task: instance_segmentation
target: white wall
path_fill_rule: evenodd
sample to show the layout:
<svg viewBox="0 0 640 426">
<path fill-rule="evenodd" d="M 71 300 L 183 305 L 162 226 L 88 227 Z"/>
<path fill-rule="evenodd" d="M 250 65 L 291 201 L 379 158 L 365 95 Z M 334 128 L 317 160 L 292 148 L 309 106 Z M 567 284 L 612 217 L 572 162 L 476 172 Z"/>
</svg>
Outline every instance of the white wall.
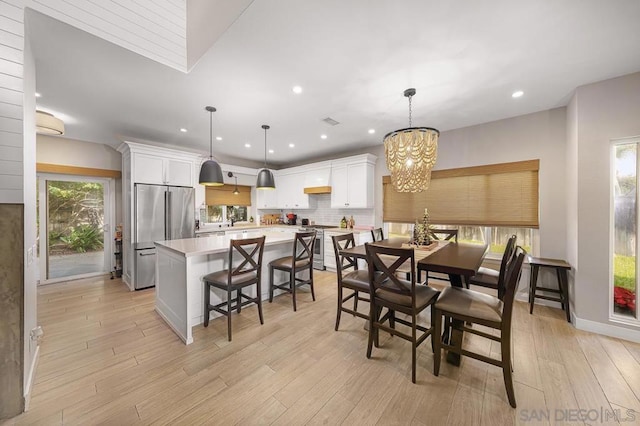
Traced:
<svg viewBox="0 0 640 426">
<path fill-rule="evenodd" d="M 44 135 L 37 135 L 37 162 L 82 167 L 113 170 L 122 170 L 122 158 L 120 153 L 111 147 L 107 145 L 77 140 L 61 137 L 56 137 Z"/>
<path fill-rule="evenodd" d="M 577 203 L 577 247 L 577 269 L 575 279 L 575 314 L 580 318 L 601 323 L 613 323 L 609 319 L 609 297 L 611 274 L 609 269 L 610 255 L 610 183 L 611 175 L 610 161 L 611 139 L 640 135 L 640 72 L 629 75 L 577 88 L 574 100 L 577 120 L 577 191 L 575 199 Z"/>
<path fill-rule="evenodd" d="M 565 236 L 567 206 L 566 202 L 565 167 L 566 111 L 564 107 L 449 131 L 442 132 L 438 144 L 438 156 L 435 170 L 491 164 L 536 159 L 540 159 L 539 186 L 540 217 L 539 242 L 540 255 L 547 257 L 566 258 L 566 240 L 557 236 Z M 390 174 L 386 167 L 383 145 L 369 151 L 379 157 L 376 167 L 376 200 L 382 200 L 382 176 Z M 379 202 L 376 207 L 376 226 L 382 224 L 382 206 Z"/>
<path fill-rule="evenodd" d="M 2 24 L 0 31 L 0 203 L 23 203 L 23 80 L 24 20 L 23 1 L 16 1 L 9 3 L 1 1 L 0 16 Z"/>
<path fill-rule="evenodd" d="M 35 112 L 36 107 L 35 92 L 36 85 L 35 60 L 31 50 L 27 31 L 24 54 L 24 75 L 23 148 L 23 174 L 24 226 L 24 316 L 24 369 L 25 397 L 30 390 L 30 386 L 33 379 L 37 347 L 37 343 L 30 338 L 30 333 L 37 325 L 37 267 L 36 256 L 37 252 L 36 197 L 36 182 L 35 159 L 36 155 Z M 27 20 L 26 26 L 27 30 L 29 23 Z"/>
</svg>

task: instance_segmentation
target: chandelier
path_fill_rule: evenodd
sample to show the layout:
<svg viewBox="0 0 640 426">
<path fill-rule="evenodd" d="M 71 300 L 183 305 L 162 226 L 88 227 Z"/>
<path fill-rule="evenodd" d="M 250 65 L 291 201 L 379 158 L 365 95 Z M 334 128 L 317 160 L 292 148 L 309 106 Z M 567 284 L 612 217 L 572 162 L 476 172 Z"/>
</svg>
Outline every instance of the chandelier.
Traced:
<svg viewBox="0 0 640 426">
<path fill-rule="evenodd" d="M 404 90 L 404 95 L 409 101 L 409 127 L 388 133 L 384 138 L 384 147 L 387 167 L 391 174 L 391 181 L 394 188 L 397 192 L 421 192 L 429 188 L 431 176 L 431 170 L 435 164 L 437 156 L 437 143 L 439 135 L 439 131 L 433 128 L 425 127 L 412 127 L 411 102 L 412 97 L 417 91 L 413 88 Z"/>
</svg>

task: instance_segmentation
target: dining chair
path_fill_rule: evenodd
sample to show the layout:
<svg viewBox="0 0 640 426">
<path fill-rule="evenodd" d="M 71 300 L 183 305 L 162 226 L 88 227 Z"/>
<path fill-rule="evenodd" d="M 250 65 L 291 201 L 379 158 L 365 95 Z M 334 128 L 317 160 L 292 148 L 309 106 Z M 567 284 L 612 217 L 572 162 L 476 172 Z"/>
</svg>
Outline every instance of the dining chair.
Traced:
<svg viewBox="0 0 640 426">
<path fill-rule="evenodd" d="M 514 298 L 520 276 L 525 255 L 525 251 L 519 245 L 515 250 L 515 254 L 507 268 L 506 277 L 506 291 L 502 298 L 468 289 L 455 287 L 448 287 L 444 289 L 435 303 L 432 315 L 436 336 L 441 332 L 443 316 L 447 322 L 452 319 L 458 321 L 458 326 L 462 331 L 480 336 L 500 343 L 501 349 L 501 358 L 497 359 L 481 354 L 469 351 L 463 348 L 444 343 L 439 339 L 434 339 L 434 375 L 438 377 L 440 365 L 442 348 L 462 356 L 467 356 L 502 368 L 505 387 L 510 405 L 515 408 L 516 404 L 512 374 L 512 349 L 511 332 L 513 305 Z M 473 323 L 501 331 L 498 336 L 471 327 Z"/>
<path fill-rule="evenodd" d="M 305 285 L 309 285 L 311 290 L 312 300 L 315 301 L 315 297 L 313 277 L 313 267 L 314 245 L 316 237 L 316 230 L 305 232 L 297 232 L 294 239 L 292 256 L 288 256 L 276 259 L 269 263 L 270 276 L 269 289 L 269 302 L 273 302 L 273 295 L 274 289 L 280 289 L 292 294 L 293 306 L 294 311 L 297 311 L 296 298 L 296 288 Z M 279 284 L 274 283 L 274 270 L 279 270 L 289 274 L 289 280 Z M 309 278 L 307 279 L 301 278 L 297 275 L 308 270 Z"/>
<path fill-rule="evenodd" d="M 452 241 L 456 243 L 458 242 L 458 229 L 431 228 L 429 228 L 429 233 L 431 238 L 435 240 L 442 241 Z M 448 276 L 442 274 L 430 275 L 428 270 L 426 276 L 426 280 L 427 286 L 430 279 L 445 281 L 450 281 Z"/>
<path fill-rule="evenodd" d="M 204 311 L 204 327 L 208 327 L 210 318 L 210 311 L 215 311 L 227 317 L 228 341 L 232 340 L 231 314 L 234 309 L 240 315 L 242 307 L 252 303 L 257 303 L 260 323 L 264 325 L 261 297 L 261 270 L 265 236 L 249 239 L 230 240 L 230 245 L 228 259 L 228 268 L 205 275 L 203 279 L 205 284 Z M 215 305 L 210 305 L 210 295 L 212 287 L 227 291 L 227 300 Z M 242 292 L 243 288 L 256 285 L 256 296 L 252 297 Z M 235 299 L 231 297 L 233 290 L 237 293 Z M 239 262 L 236 257 L 240 258 Z"/>
<path fill-rule="evenodd" d="M 338 331 L 342 311 L 368 320 L 370 315 L 358 312 L 358 301 L 370 302 L 369 298 L 362 297 L 361 294 L 370 295 L 370 287 L 369 283 L 368 270 L 359 270 L 356 258 L 347 256 L 340 254 L 341 250 L 348 249 L 355 246 L 354 233 L 350 233 L 341 235 L 332 236 L 333 247 L 336 260 L 336 266 L 338 290 L 337 301 L 337 314 L 335 326 L 335 331 Z M 351 299 L 353 299 L 353 310 L 343 305 Z M 344 296 L 344 289 L 351 290 L 350 295 Z M 349 269 L 354 269 L 349 272 L 344 272 Z"/>
<path fill-rule="evenodd" d="M 498 271 L 490 268 L 480 267 L 475 275 L 469 279 L 469 284 L 497 290 L 498 297 L 500 298 L 504 295 L 505 289 L 504 283 L 508 264 L 513 258 L 515 252 L 517 236 L 516 235 L 512 235 L 507 242 L 501 261 L 500 268 Z"/>
<path fill-rule="evenodd" d="M 371 288 L 370 319 L 367 358 L 371 358 L 374 340 L 378 348 L 378 335 L 380 329 L 411 342 L 412 346 L 412 382 L 416 383 L 416 367 L 417 347 L 431 335 L 433 351 L 433 324 L 426 326 L 417 323 L 419 314 L 431 306 L 433 319 L 433 305 L 440 293 L 436 290 L 427 286 L 416 285 L 415 276 L 415 261 L 413 249 L 384 247 L 366 243 L 365 247 L 367 256 L 369 281 Z M 396 273 L 397 268 L 407 261 L 411 266 L 410 280 L 399 279 Z M 380 316 L 383 306 L 390 310 L 389 326 L 385 325 Z M 396 330 L 396 323 L 410 328 L 410 333 L 406 333 Z M 410 321 L 394 316 L 397 311 L 410 317 Z M 389 258 L 395 258 L 393 262 L 389 263 Z M 418 330 L 421 334 L 417 335 Z"/>
<path fill-rule="evenodd" d="M 453 229 L 433 228 L 429 228 L 429 232 L 431 237 L 436 240 L 441 240 L 450 241 L 452 240 L 457 243 L 458 241 L 458 229 Z"/>
<path fill-rule="evenodd" d="M 384 235 L 383 228 L 376 228 L 371 230 L 372 240 L 373 241 L 379 241 L 384 240 Z"/>
</svg>

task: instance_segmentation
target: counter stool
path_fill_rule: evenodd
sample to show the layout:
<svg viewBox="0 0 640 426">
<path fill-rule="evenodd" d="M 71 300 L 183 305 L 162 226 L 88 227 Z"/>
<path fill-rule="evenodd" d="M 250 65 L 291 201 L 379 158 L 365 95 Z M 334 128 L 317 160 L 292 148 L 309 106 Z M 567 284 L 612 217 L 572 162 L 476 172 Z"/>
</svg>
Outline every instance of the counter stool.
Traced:
<svg viewBox="0 0 640 426">
<path fill-rule="evenodd" d="M 292 294 L 294 312 L 297 310 L 296 301 L 296 288 L 303 285 L 309 285 L 311 290 L 312 300 L 315 301 L 315 296 L 313 282 L 313 264 L 314 246 L 316 235 L 315 231 L 299 232 L 295 234 L 295 238 L 293 246 L 293 255 L 274 260 L 269 263 L 270 274 L 269 295 L 269 302 L 273 302 L 273 292 L 276 288 Z M 279 284 L 274 284 L 274 270 L 280 270 L 289 273 L 289 281 Z M 298 278 L 297 274 L 309 269 L 309 279 Z"/>
<path fill-rule="evenodd" d="M 234 240 L 230 241 L 228 264 L 228 269 L 223 270 L 208 274 L 203 279 L 205 286 L 204 309 L 204 327 L 208 327 L 210 310 L 213 310 L 227 316 L 228 330 L 228 340 L 232 341 L 231 314 L 234 309 L 240 314 L 242 306 L 252 303 L 257 303 L 260 323 L 264 324 L 261 300 L 261 269 L 264 246 L 265 236 L 257 238 Z M 210 305 L 210 297 L 211 287 L 227 290 L 227 300 L 216 305 Z M 256 297 L 254 298 L 242 293 L 242 288 L 256 284 Z M 233 268 L 234 260 L 234 253 L 238 253 L 242 258 L 241 262 Z M 233 290 L 237 292 L 235 303 L 232 297 Z"/>
<path fill-rule="evenodd" d="M 571 265 L 565 261 L 560 259 L 539 258 L 529 256 L 529 263 L 531 267 L 531 273 L 529 291 L 530 314 L 532 314 L 534 306 L 535 298 L 549 300 L 561 303 L 562 309 L 565 310 L 567 321 L 571 323 L 568 288 L 567 270 L 571 270 Z M 559 288 L 555 289 L 544 287 L 538 287 L 537 282 L 538 272 L 541 267 L 555 269 L 558 281 Z M 559 297 L 535 294 L 537 290 L 559 294 Z"/>
</svg>

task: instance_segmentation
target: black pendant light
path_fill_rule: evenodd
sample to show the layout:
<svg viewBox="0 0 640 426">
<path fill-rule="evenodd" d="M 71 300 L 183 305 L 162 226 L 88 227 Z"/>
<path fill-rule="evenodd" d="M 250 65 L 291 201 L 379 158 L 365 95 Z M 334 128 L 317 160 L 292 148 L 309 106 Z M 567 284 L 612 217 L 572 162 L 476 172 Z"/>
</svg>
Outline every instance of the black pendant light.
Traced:
<svg viewBox="0 0 640 426">
<path fill-rule="evenodd" d="M 221 186 L 224 184 L 222 171 L 220 166 L 217 162 L 213 160 L 212 155 L 213 133 L 212 114 L 216 111 L 216 107 L 208 106 L 204 109 L 210 113 L 210 157 L 202 164 L 199 176 L 199 183 L 206 186 Z"/>
<path fill-rule="evenodd" d="M 238 178 L 232 172 L 228 172 L 227 175 L 227 176 L 231 178 L 235 178 L 235 188 L 233 192 L 231 193 L 234 195 L 239 195 L 240 193 L 240 191 L 238 189 L 237 180 Z"/>
<path fill-rule="evenodd" d="M 274 177 L 271 171 L 267 167 L 267 161 L 266 163 L 267 155 L 267 131 L 271 126 L 265 125 L 260 126 L 264 129 L 265 133 L 265 149 L 264 164 L 264 168 L 260 170 L 257 177 L 256 189 L 275 189 L 275 182 Z"/>
</svg>

